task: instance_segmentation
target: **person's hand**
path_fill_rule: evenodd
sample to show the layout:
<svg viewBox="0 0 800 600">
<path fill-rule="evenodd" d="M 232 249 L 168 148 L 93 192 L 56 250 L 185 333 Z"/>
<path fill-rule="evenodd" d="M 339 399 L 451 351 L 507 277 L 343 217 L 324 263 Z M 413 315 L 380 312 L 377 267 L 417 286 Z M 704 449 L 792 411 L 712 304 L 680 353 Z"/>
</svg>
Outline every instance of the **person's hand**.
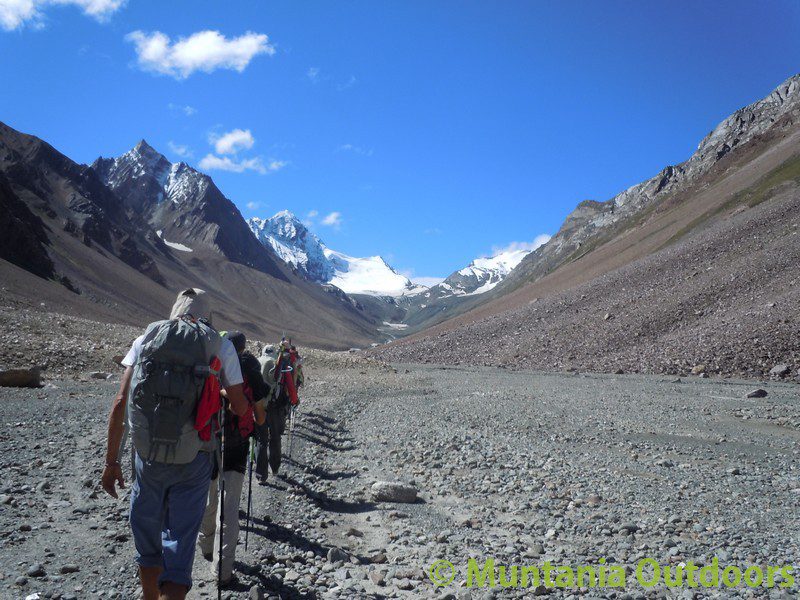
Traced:
<svg viewBox="0 0 800 600">
<path fill-rule="evenodd" d="M 101 484 L 104 491 L 114 498 L 118 498 L 118 496 L 115 484 L 118 484 L 121 489 L 125 488 L 124 480 L 121 465 L 119 464 L 115 464 L 109 465 L 107 464 L 104 469 L 101 479 Z"/>
</svg>

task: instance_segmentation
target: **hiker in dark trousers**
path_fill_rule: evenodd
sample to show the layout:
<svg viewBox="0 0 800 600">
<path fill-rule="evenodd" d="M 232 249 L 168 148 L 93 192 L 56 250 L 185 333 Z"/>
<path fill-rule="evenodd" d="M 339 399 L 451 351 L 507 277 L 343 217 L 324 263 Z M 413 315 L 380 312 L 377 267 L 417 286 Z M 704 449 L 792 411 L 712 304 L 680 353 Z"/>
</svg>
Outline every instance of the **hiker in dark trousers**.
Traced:
<svg viewBox="0 0 800 600">
<path fill-rule="evenodd" d="M 302 361 L 296 348 L 284 338 L 281 342 L 275 357 L 272 356 L 272 347 L 265 347 L 264 354 L 259 361 L 262 367 L 262 373 L 267 372 L 265 378 L 271 387 L 266 406 L 267 420 L 266 424 L 256 428 L 257 454 L 256 473 L 260 484 L 265 485 L 270 470 L 277 475 L 282 460 L 281 439 L 287 425 L 287 419 L 293 407 L 299 403 L 297 389 L 303 385 Z"/>
<path fill-rule="evenodd" d="M 150 324 L 144 334 L 136 340 L 122 363 L 126 369 L 109 417 L 106 462 L 101 481 L 103 489 L 113 497 L 117 497 L 116 486 L 125 487 L 120 461 L 127 426 L 135 453 L 135 478 L 131 493 L 130 522 L 136 549 L 144 600 L 184 600 L 192 584 L 192 569 L 196 540 L 205 508 L 212 472 L 212 454 L 215 448 L 211 419 L 219 409 L 219 385 L 224 386 L 232 413 L 242 416 L 249 408 L 243 391 L 241 370 L 235 349 L 229 340 L 222 339 L 210 325 L 212 313 L 204 290 L 190 288 L 180 293 L 171 311 L 170 320 Z"/>
<path fill-rule="evenodd" d="M 225 443 L 222 473 L 225 491 L 224 505 L 220 510 L 218 497 L 219 467 L 216 467 L 217 474 L 212 482 L 198 540 L 198 544 L 205 558 L 212 561 L 212 573 L 221 577 L 219 584 L 229 585 L 233 577 L 233 568 L 239 533 L 239 509 L 243 484 L 249 458 L 249 447 L 254 425 L 263 425 L 266 418 L 263 399 L 268 394 L 268 389 L 262 378 L 259 362 L 253 355 L 245 350 L 246 338 L 241 332 L 229 332 L 225 335 L 233 344 L 238 354 L 243 377 L 245 394 L 249 404 L 247 414 L 238 417 L 228 412 L 225 419 Z M 219 564 L 219 535 L 214 535 L 219 524 L 224 522 L 222 538 L 222 565 Z"/>
</svg>

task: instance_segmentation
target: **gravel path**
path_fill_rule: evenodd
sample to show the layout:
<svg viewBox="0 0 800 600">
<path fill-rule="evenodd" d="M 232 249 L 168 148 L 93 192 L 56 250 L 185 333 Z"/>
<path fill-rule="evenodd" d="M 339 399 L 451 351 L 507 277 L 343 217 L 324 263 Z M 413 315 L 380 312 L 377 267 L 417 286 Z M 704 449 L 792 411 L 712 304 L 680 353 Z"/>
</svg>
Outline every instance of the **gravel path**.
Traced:
<svg viewBox="0 0 800 600">
<path fill-rule="evenodd" d="M 716 556 L 722 565 L 795 565 L 800 573 L 800 480 L 797 467 L 800 450 L 800 388 L 792 383 L 764 382 L 767 398 L 745 399 L 754 382 L 692 378 L 677 382 L 667 377 L 515 372 L 489 368 L 392 367 L 346 355 L 317 353 L 307 361 L 307 383 L 292 456 L 281 475 L 254 489 L 254 517 L 248 552 L 239 546 L 238 584 L 223 598 L 380 598 L 456 598 L 529 597 L 535 593 L 558 597 L 648 598 L 653 597 L 797 597 L 798 583 L 788 590 L 740 587 L 732 590 L 643 588 L 630 573 L 625 589 L 483 589 L 462 587 L 469 557 L 509 565 L 597 565 L 600 558 L 631 568 L 644 556 L 672 566 L 688 560 L 703 566 Z M 125 504 L 97 493 L 107 410 L 117 383 L 62 380 L 40 390 L 0 390 L 0 598 L 23 598 L 34 593 L 51 598 L 135 598 L 137 587 Z M 406 482 L 420 491 L 416 504 L 374 502 L 369 487 L 378 480 Z M 450 560 L 458 569 L 454 584 L 437 589 L 428 578 L 428 566 L 436 559 Z M 207 565 L 198 553 L 192 599 L 217 596 Z"/>
</svg>

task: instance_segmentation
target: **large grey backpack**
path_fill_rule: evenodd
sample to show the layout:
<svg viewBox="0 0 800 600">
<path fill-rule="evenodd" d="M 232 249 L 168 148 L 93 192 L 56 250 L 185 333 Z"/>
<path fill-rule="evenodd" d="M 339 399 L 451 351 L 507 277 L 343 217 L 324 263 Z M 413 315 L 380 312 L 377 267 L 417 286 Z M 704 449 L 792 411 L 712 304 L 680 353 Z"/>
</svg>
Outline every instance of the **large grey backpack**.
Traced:
<svg viewBox="0 0 800 600">
<path fill-rule="evenodd" d="M 134 368 L 128 401 L 128 419 L 132 443 L 143 460 L 174 464 L 185 464 L 191 462 L 201 450 L 213 450 L 213 440 L 203 443 L 195 427 L 197 409 L 212 358 L 219 355 L 222 339 L 214 329 L 203 322 L 184 317 L 150 324 L 145 332 L 140 353 Z"/>
</svg>

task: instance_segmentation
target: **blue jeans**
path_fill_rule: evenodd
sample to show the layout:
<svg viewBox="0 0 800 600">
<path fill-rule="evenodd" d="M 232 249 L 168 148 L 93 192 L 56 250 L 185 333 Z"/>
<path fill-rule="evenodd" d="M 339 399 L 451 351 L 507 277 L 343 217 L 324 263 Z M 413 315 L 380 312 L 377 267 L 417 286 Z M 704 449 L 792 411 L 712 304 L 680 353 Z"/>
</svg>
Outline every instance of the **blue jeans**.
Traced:
<svg viewBox="0 0 800 600">
<path fill-rule="evenodd" d="M 191 587 L 195 545 L 206 505 L 212 470 L 212 461 L 209 452 L 199 452 L 196 458 L 190 463 L 179 465 L 143 461 L 137 452 L 135 463 L 135 481 L 132 488 L 131 499 L 130 522 L 137 553 L 136 562 L 143 567 L 163 567 L 159 584 L 167 581 Z"/>
</svg>

